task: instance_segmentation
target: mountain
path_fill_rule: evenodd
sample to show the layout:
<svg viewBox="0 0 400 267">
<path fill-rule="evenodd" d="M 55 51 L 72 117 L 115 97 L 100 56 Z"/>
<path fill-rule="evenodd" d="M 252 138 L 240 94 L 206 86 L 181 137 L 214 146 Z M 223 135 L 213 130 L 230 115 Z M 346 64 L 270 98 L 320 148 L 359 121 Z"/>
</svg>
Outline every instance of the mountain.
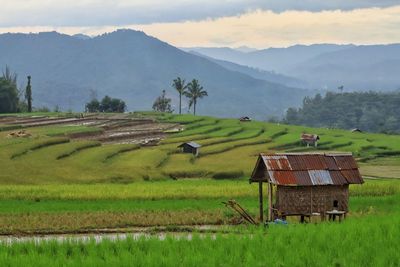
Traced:
<svg viewBox="0 0 400 267">
<path fill-rule="evenodd" d="M 92 38 L 90 36 L 82 34 L 76 34 L 72 35 L 72 36 L 79 39 L 84 39 L 84 40 Z"/>
<path fill-rule="evenodd" d="M 228 61 L 242 65 L 258 68 L 265 70 L 274 71 L 286 74 L 286 71 L 292 66 L 313 58 L 324 53 L 333 52 L 351 47 L 352 45 L 319 44 L 318 44 L 313 45 L 297 45 L 284 48 L 270 48 L 246 53 L 229 48 L 224 47 L 220 48 L 212 48 L 208 47 L 202 48 L 186 48 L 186 51 L 191 50 L 216 59 Z"/>
<path fill-rule="evenodd" d="M 196 77 L 210 95 L 205 99 L 198 102 L 198 113 L 203 114 L 233 117 L 246 115 L 262 119 L 272 115 L 281 115 L 286 108 L 299 105 L 305 95 L 311 94 L 309 91 L 290 87 L 254 78 L 245 74 L 227 69 L 205 58 L 188 53 L 141 32 L 129 30 L 118 30 L 118 31 L 87 39 L 51 32 L 35 34 L 0 34 L 0 66 L 8 66 L 19 74 L 19 83 L 23 88 L 26 82 L 24 78 L 28 75 L 32 76 L 34 107 L 44 105 L 50 107 L 58 105 L 63 109 L 83 110 L 92 90 L 96 91 L 99 98 L 107 94 L 113 97 L 121 98 L 126 101 L 130 110 L 150 109 L 153 102 L 163 89 L 167 89 L 167 94 L 173 98 L 173 105 L 177 110 L 178 97 L 171 85 L 173 79 L 179 76 L 189 80 Z"/>
<path fill-rule="evenodd" d="M 267 71 L 260 69 L 241 65 L 227 61 L 215 59 L 201 54 L 197 52 L 193 51 L 189 51 L 190 53 L 207 58 L 209 60 L 216 63 L 221 66 L 227 69 L 245 74 L 250 76 L 254 78 L 276 83 L 292 87 L 308 89 L 309 85 L 308 83 L 302 80 L 292 77 L 273 72 L 274 71 Z"/>
<path fill-rule="evenodd" d="M 400 44 L 382 45 L 367 45 L 363 46 L 349 45 L 321 44 L 313 45 L 297 45 L 286 48 L 271 48 L 245 53 L 231 49 L 223 48 L 196 48 L 192 51 L 220 60 L 226 60 L 234 63 L 264 70 L 272 70 L 286 76 L 305 81 L 309 88 L 314 89 L 327 89 L 336 90 L 337 87 L 343 85 L 346 91 L 360 91 L 375 90 L 390 91 L 400 88 Z M 290 84 L 280 81 L 281 84 L 300 86 L 302 85 Z"/>
<path fill-rule="evenodd" d="M 226 47 L 192 47 L 188 48 L 180 48 L 184 51 L 189 52 L 194 52 L 204 56 L 212 58 L 231 62 L 243 65 L 255 67 L 256 66 L 249 65 L 245 63 L 248 59 L 248 52 L 246 52 L 232 48 Z"/>
<path fill-rule="evenodd" d="M 235 50 L 246 53 L 251 52 L 257 51 L 257 49 L 251 47 L 245 46 L 241 46 L 239 47 L 235 47 L 234 50 Z"/>
<path fill-rule="evenodd" d="M 400 44 L 393 44 L 389 45 L 380 45 L 356 46 L 328 53 L 324 53 L 298 64 L 294 65 L 285 72 L 289 74 L 309 81 L 313 87 L 320 88 L 326 87 L 335 89 L 339 86 L 343 85 L 346 90 L 354 91 L 355 90 L 394 90 L 400 88 Z"/>
</svg>

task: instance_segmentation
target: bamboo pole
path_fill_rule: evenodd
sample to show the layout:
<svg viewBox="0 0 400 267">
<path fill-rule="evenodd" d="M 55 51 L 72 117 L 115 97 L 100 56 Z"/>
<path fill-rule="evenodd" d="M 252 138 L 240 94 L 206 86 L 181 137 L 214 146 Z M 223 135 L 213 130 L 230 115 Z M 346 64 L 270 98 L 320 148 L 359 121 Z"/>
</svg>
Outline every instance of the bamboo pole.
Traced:
<svg viewBox="0 0 400 267">
<path fill-rule="evenodd" d="M 273 218 L 272 214 L 273 210 L 272 205 L 273 195 L 272 184 L 270 183 L 268 183 L 268 208 L 269 206 L 268 211 L 268 221 L 272 221 Z"/>
<path fill-rule="evenodd" d="M 263 222 L 264 221 L 263 210 L 263 192 L 262 183 L 260 180 L 259 185 L 259 202 L 260 222 Z"/>
</svg>

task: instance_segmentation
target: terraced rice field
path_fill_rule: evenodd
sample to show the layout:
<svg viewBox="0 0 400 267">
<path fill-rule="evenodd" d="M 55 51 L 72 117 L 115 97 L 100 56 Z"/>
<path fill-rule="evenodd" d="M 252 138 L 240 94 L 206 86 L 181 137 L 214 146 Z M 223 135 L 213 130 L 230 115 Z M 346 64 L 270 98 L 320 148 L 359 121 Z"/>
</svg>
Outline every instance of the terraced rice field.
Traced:
<svg viewBox="0 0 400 267">
<path fill-rule="evenodd" d="M 362 133 L 352 133 L 348 131 L 328 129 L 316 129 L 259 122 L 243 122 L 233 119 L 219 119 L 208 117 L 196 117 L 189 115 L 178 116 L 174 115 L 158 115 L 154 117 L 140 117 L 136 114 L 119 116 L 105 115 L 99 116 L 91 115 L 84 117 L 64 117 L 50 118 L 42 116 L 34 117 L 0 117 L 0 126 L 3 130 L 0 134 L 0 157 L 3 171 L 0 175 L 0 183 L 14 182 L 24 184 L 70 182 L 121 182 L 128 183 L 134 181 L 191 178 L 235 178 L 248 177 L 252 170 L 257 156 L 261 152 L 286 151 L 290 152 L 307 151 L 351 151 L 358 159 L 363 175 L 374 177 L 399 178 L 398 160 L 400 153 L 400 136 Z M 302 132 L 318 134 L 321 138 L 318 148 L 306 148 L 298 139 Z M 181 153 L 177 146 L 187 141 L 194 141 L 202 145 L 199 157 Z M 22 128 L 32 134 L 30 138 L 6 138 L 13 128 L 18 129 Z M 144 147 L 139 144 L 151 141 L 161 142 L 156 146 Z"/>
<path fill-rule="evenodd" d="M 37 117 L 0 117 L 0 266 L 131 266 L 265 266 L 399 266 L 400 179 L 400 137 L 380 134 L 354 133 L 345 130 L 319 129 L 258 122 L 241 122 L 233 119 L 155 114 L 127 114 L 116 116 L 105 114 L 86 117 L 73 117 L 69 114 L 41 114 Z M 267 227 L 236 226 L 240 218 L 221 203 L 234 198 L 258 221 L 258 185 L 249 185 L 248 179 L 259 152 L 292 151 L 316 151 L 351 151 L 356 156 L 363 175 L 374 179 L 367 179 L 364 185 L 350 185 L 349 214 L 343 224 L 315 221 L 304 225 L 298 224 L 296 218 L 291 218 L 288 225 L 274 225 Z M 125 240 L 65 240 L 65 234 L 80 235 L 97 235 L 106 232 L 124 232 Z M 202 145 L 199 157 L 181 153 L 178 144 L 192 140 Z M 318 148 L 306 148 L 298 139 L 303 132 L 321 135 Z M 39 234 L 62 235 L 63 241 L 27 242 L 17 238 L 22 235 L 31 238 Z M 206 230 L 196 234 L 197 228 L 211 225 L 214 232 Z M 21 137 L 9 137 L 10 132 L 25 130 Z M 146 229 L 146 236 L 133 234 L 138 228 Z"/>
</svg>

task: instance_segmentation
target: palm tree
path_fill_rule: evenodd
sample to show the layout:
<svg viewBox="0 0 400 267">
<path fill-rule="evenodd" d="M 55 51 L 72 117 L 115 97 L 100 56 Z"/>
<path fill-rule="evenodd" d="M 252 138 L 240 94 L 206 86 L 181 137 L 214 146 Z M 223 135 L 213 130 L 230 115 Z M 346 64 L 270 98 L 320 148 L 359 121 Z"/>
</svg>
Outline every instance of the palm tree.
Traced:
<svg viewBox="0 0 400 267">
<path fill-rule="evenodd" d="M 173 87 L 178 91 L 179 95 L 179 114 L 181 114 L 181 102 L 182 94 L 184 94 L 184 93 L 188 86 L 189 85 L 185 84 L 185 80 L 183 78 L 183 80 L 179 77 L 173 80 L 172 88 Z"/>
<path fill-rule="evenodd" d="M 204 96 L 208 96 L 208 95 L 207 91 L 203 90 L 203 87 L 199 84 L 198 80 L 194 79 L 188 84 L 188 90 L 184 92 L 184 95 L 189 98 L 189 110 L 192 105 L 194 106 L 194 116 L 196 113 L 196 109 L 197 99 L 200 99 L 204 97 Z"/>
</svg>

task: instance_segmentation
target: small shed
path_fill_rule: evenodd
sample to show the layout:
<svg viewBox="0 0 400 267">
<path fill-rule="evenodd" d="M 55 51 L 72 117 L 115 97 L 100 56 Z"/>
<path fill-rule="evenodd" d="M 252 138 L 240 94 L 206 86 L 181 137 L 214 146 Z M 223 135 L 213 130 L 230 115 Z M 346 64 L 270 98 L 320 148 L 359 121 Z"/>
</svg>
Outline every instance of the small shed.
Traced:
<svg viewBox="0 0 400 267">
<path fill-rule="evenodd" d="M 184 143 L 178 146 L 178 147 L 183 149 L 181 150 L 185 153 L 190 153 L 196 156 L 198 156 L 201 145 L 194 142 L 186 142 L 188 143 Z"/>
<path fill-rule="evenodd" d="M 319 215 L 325 217 L 326 212 L 334 210 L 348 212 L 349 188 L 349 184 L 361 184 L 364 182 L 357 165 L 351 153 L 284 153 L 280 154 L 260 154 L 253 172 L 249 181 L 259 183 L 260 217 L 263 221 L 263 193 L 262 184 L 267 182 L 268 196 L 268 220 L 271 221 L 277 218 L 284 218 L 287 216 L 306 216 Z"/>
<path fill-rule="evenodd" d="M 351 130 L 351 132 L 356 133 L 357 132 L 361 133 L 362 131 L 362 130 L 358 128 L 355 128 Z"/>
<path fill-rule="evenodd" d="M 303 133 L 300 138 L 303 143 L 303 144 L 307 144 L 307 148 L 308 147 L 311 145 L 317 147 L 318 143 L 318 142 L 320 139 L 320 137 L 318 135 L 314 134 L 309 134 Z"/>
<path fill-rule="evenodd" d="M 246 116 L 245 116 L 238 119 L 242 122 L 249 122 L 253 120 L 249 117 L 247 116 Z"/>
</svg>

